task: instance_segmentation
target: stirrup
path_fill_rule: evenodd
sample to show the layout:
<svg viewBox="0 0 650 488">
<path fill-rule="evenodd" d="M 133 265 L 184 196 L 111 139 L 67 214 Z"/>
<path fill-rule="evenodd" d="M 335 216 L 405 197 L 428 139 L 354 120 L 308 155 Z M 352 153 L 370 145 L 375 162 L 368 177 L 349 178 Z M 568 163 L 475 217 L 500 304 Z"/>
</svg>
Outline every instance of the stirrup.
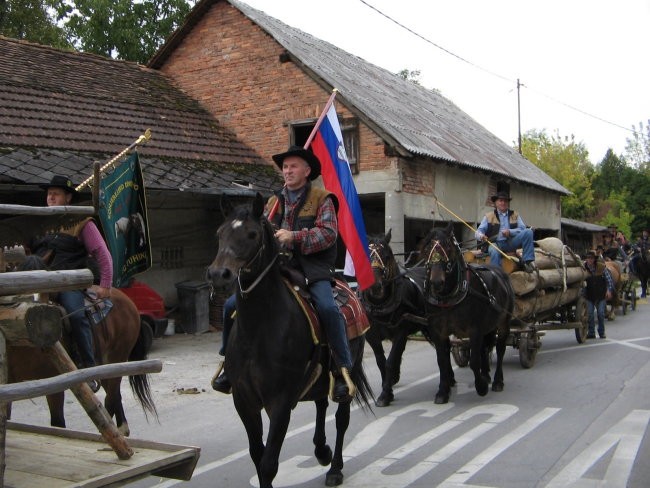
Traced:
<svg viewBox="0 0 650 488">
<path fill-rule="evenodd" d="M 223 370 L 224 369 L 225 361 L 226 360 L 221 360 L 214 375 L 212 377 L 210 382 L 212 386 Z"/>
<path fill-rule="evenodd" d="M 350 400 L 354 398 L 356 394 L 356 387 L 352 381 L 347 368 L 341 366 L 340 373 L 345 383 L 348 390 L 348 395 Z M 332 372 L 330 372 L 330 381 L 329 396 L 331 400 L 337 402 L 335 398 L 334 393 L 336 382 L 335 378 Z"/>
</svg>

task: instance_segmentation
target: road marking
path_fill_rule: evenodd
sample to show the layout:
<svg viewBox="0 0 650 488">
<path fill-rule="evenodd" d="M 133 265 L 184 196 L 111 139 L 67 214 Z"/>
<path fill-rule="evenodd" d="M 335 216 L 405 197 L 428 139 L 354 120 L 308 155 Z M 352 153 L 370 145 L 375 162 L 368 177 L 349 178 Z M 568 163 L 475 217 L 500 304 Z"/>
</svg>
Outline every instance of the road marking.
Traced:
<svg viewBox="0 0 650 488">
<path fill-rule="evenodd" d="M 607 486 L 618 487 L 626 486 L 650 418 L 650 410 L 633 410 L 624 418 L 610 429 L 597 440 L 586 447 L 582 452 L 548 483 L 547 488 L 564 487 L 569 485 L 578 487 L 587 486 Z M 585 473 L 615 447 L 615 451 L 609 463 L 603 480 L 596 480 L 589 478 L 584 478 Z"/>
<path fill-rule="evenodd" d="M 588 348 L 599 347 L 617 344 L 645 351 L 650 352 L 650 347 L 638 345 L 633 342 L 650 340 L 650 337 L 644 337 L 640 338 L 621 340 L 606 339 L 598 342 L 587 344 L 583 344 L 559 348 L 543 350 L 541 348 L 537 354 L 548 354 L 558 352 L 564 352 L 568 351 L 575 352 L 577 348 L 583 349 Z"/>
</svg>

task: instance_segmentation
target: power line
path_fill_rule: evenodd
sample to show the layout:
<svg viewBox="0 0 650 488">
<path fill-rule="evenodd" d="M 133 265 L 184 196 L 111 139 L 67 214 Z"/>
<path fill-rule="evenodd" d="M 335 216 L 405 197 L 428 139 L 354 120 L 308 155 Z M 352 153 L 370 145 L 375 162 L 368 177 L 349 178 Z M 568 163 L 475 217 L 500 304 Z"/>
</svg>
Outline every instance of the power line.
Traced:
<svg viewBox="0 0 650 488">
<path fill-rule="evenodd" d="M 490 75 L 518 86 L 524 87 L 554 102 L 564 106 L 581 114 L 595 119 L 599 121 L 630 132 L 635 134 L 635 130 L 629 128 L 595 115 L 564 102 L 540 91 L 519 83 L 519 79 L 515 80 L 497 73 L 474 63 L 464 58 L 434 42 L 409 28 L 378 9 L 364 0 L 358 0 L 362 3 L 379 14 L 408 32 L 449 55 L 465 63 Z"/>
</svg>

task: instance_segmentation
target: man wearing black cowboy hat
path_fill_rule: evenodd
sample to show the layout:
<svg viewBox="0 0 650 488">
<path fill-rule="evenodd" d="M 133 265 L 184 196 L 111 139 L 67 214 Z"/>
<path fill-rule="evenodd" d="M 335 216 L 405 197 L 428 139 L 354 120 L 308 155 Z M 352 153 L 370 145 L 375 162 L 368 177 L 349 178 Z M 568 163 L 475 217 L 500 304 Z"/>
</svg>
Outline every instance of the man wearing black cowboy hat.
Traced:
<svg viewBox="0 0 650 488">
<path fill-rule="evenodd" d="M 484 216 L 475 234 L 476 239 L 482 241 L 489 240 L 503 252 L 510 252 L 522 248 L 522 255 L 525 271 L 532 272 L 535 268 L 535 262 L 533 235 L 533 231 L 527 228 L 519 214 L 515 210 L 508 209 L 511 198 L 508 193 L 501 191 L 491 197 L 491 201 L 495 204 L 495 209 Z M 490 263 L 497 266 L 501 265 L 502 257 L 501 253 L 491 245 L 488 248 Z"/>
<path fill-rule="evenodd" d="M 313 187 L 311 182 L 321 174 L 321 161 L 310 151 L 298 146 L 290 146 L 288 151 L 271 156 L 281 170 L 285 181 L 285 187 L 268 201 L 267 210 L 272 208 L 279 199 L 278 211 L 271 220 L 277 229 L 275 236 L 281 244 L 293 253 L 290 264 L 302 270 L 306 278 L 310 293 L 330 346 L 335 363 L 338 369 L 334 374 L 335 384 L 332 399 L 336 402 L 350 402 L 355 393 L 354 385 L 349 386 L 345 379 L 352 367 L 352 361 L 343 318 L 333 298 L 332 281 L 335 269 L 336 243 L 338 232 L 337 216 L 338 202 L 335 196 L 324 189 Z M 224 371 L 212 383 L 213 389 L 229 394 L 231 386 Z"/>
<path fill-rule="evenodd" d="M 32 253 L 41 256 L 51 270 L 83 269 L 95 264 L 99 274 L 97 285 L 93 285 L 92 290 L 98 298 L 110 298 L 113 274 L 113 264 L 111 255 L 102 236 L 92 218 L 86 218 L 80 222 L 37 240 L 32 247 Z M 83 368 L 95 366 L 91 325 L 85 313 L 85 296 L 81 289 L 58 292 L 57 301 L 66 309 L 79 355 L 78 361 Z M 46 201 L 48 206 L 61 206 L 70 205 L 77 192 L 71 181 L 64 176 L 54 175 L 50 183 L 39 186 L 47 191 Z M 89 383 L 94 392 L 99 389 L 99 383 L 92 379 Z"/>
<path fill-rule="evenodd" d="M 595 251 L 591 250 L 586 253 L 584 266 L 588 273 L 588 276 L 585 281 L 585 287 L 583 292 L 587 302 L 588 316 L 588 330 L 587 339 L 595 338 L 595 323 L 594 310 L 598 321 L 598 333 L 600 338 L 605 339 L 605 317 L 606 301 L 612 298 L 615 288 L 613 279 L 603 260 L 598 258 Z"/>
</svg>

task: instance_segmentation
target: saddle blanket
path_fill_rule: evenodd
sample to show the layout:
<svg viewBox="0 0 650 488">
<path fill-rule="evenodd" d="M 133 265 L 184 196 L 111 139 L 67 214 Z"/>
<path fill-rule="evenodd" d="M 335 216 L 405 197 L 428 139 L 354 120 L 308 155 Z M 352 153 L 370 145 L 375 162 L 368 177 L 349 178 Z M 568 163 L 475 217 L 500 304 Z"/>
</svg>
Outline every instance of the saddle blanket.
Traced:
<svg viewBox="0 0 650 488">
<path fill-rule="evenodd" d="M 344 318 L 348 340 L 351 340 L 364 334 L 370 326 L 365 310 L 355 292 L 350 288 L 346 282 L 339 280 L 335 280 L 335 287 L 333 287 L 333 292 L 335 300 Z M 295 287 L 288 280 L 282 279 L 300 305 L 311 327 L 313 342 L 317 344 L 326 342 L 315 310 L 311 300 Z"/>
</svg>

